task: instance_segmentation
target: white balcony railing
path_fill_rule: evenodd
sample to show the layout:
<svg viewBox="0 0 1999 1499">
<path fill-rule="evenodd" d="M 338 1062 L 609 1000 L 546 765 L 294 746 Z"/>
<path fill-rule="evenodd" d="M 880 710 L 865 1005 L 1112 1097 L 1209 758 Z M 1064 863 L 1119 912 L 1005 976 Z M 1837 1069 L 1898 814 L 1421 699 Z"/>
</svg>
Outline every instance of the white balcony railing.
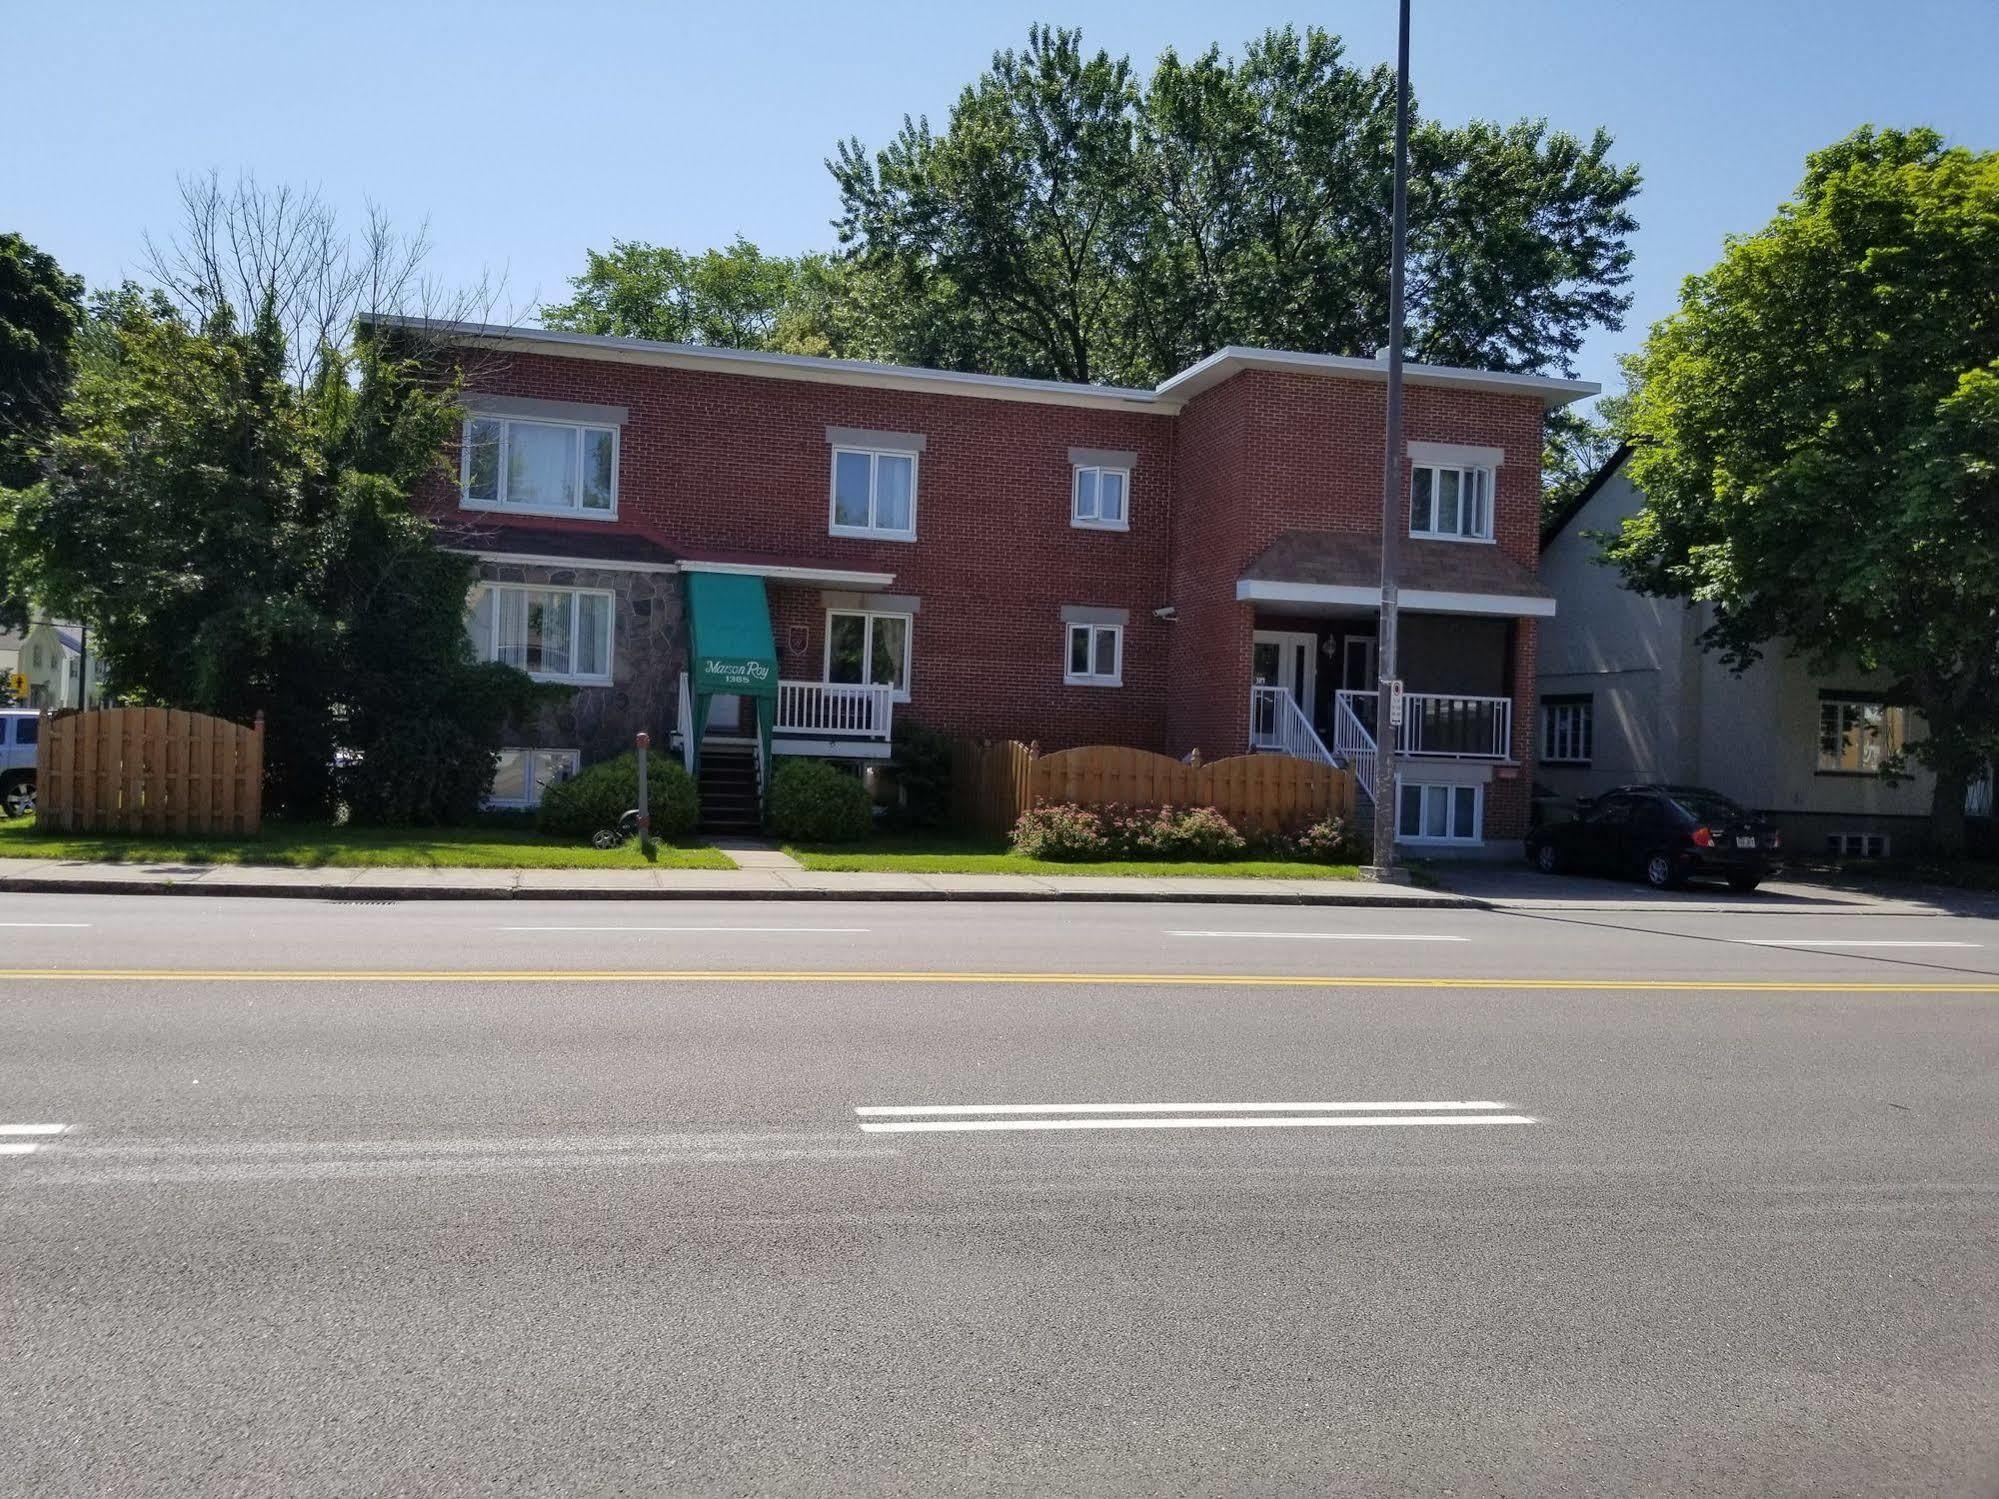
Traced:
<svg viewBox="0 0 1999 1499">
<path fill-rule="evenodd" d="M 1403 720 L 1396 735 L 1396 754 L 1440 758 L 1502 760 L 1510 758 L 1513 703 L 1510 697 L 1405 692 L 1403 699 Z M 1377 693 L 1342 690 L 1337 697 L 1371 738 L 1376 737 Z"/>
<path fill-rule="evenodd" d="M 887 741 L 891 736 L 894 689 L 885 685 L 862 685 L 780 680 L 774 729 L 776 733 L 814 737 L 843 737 Z"/>
<path fill-rule="evenodd" d="M 1333 757 L 1320 739 L 1290 691 L 1281 686 L 1252 686 L 1251 745 L 1252 749 L 1280 753 L 1327 764 L 1333 764 Z"/>
</svg>

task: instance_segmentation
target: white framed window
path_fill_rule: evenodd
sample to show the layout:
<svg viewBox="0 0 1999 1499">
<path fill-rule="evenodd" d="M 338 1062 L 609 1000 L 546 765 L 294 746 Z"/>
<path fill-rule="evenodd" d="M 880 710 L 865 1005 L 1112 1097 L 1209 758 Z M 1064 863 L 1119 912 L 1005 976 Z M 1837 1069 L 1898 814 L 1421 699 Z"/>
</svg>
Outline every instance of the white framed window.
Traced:
<svg viewBox="0 0 1999 1499">
<path fill-rule="evenodd" d="M 840 445 L 833 447 L 829 509 L 829 534 L 914 541 L 918 453 L 911 451 L 870 449 Z"/>
<path fill-rule="evenodd" d="M 545 749 L 506 747 L 500 751 L 492 787 L 486 799 L 486 806 L 496 808 L 532 808 L 538 806 L 547 786 L 573 777 L 580 769 L 580 751 L 573 749 Z"/>
<path fill-rule="evenodd" d="M 891 686 L 895 701 L 908 702 L 912 618 L 909 614 L 838 610 L 827 611 L 824 680 L 829 683 Z"/>
<path fill-rule="evenodd" d="M 608 684 L 612 678 L 614 594 L 606 590 L 538 587 L 533 585 L 487 584 L 475 590 L 468 617 L 468 632 L 477 658 L 516 666 L 539 680 L 586 684 Z"/>
<path fill-rule="evenodd" d="M 1492 495 L 1494 470 L 1484 466 L 1415 464 L 1412 470 L 1410 535 L 1414 536 L 1469 541 L 1491 541 L 1493 537 Z"/>
<path fill-rule="evenodd" d="M 1118 530 L 1129 530 L 1129 505 L 1130 471 L 1122 468 L 1093 465 L 1079 465 L 1073 469 L 1072 492 L 1072 527 Z"/>
<path fill-rule="evenodd" d="M 1889 854 L 1890 844 L 1888 835 L 1879 833 L 1836 832 L 1827 834 L 1827 852 L 1836 857 L 1886 858 Z"/>
<path fill-rule="evenodd" d="M 1541 761 L 1548 764 L 1590 765 L 1593 755 L 1593 695 L 1577 694 L 1544 697 L 1541 704 Z"/>
<path fill-rule="evenodd" d="M 1816 768 L 1819 774 L 1879 775 L 1885 763 L 1904 749 L 1907 736 L 1907 709 L 1855 694 L 1822 692 L 1820 696 L 1820 721 Z"/>
<path fill-rule="evenodd" d="M 1117 687 L 1122 686 L 1122 627 L 1114 624 L 1090 623 L 1071 623 L 1066 626 L 1067 636 L 1064 682 L 1069 685 Z"/>
<path fill-rule="evenodd" d="M 1434 784 L 1402 782 L 1399 789 L 1397 832 L 1399 842 L 1476 842 L 1482 837 L 1482 787 L 1475 785 Z"/>
<path fill-rule="evenodd" d="M 613 519 L 617 512 L 619 429 L 615 427 L 473 414 L 464 423 L 461 451 L 461 507 L 471 509 L 492 509 Z"/>
</svg>

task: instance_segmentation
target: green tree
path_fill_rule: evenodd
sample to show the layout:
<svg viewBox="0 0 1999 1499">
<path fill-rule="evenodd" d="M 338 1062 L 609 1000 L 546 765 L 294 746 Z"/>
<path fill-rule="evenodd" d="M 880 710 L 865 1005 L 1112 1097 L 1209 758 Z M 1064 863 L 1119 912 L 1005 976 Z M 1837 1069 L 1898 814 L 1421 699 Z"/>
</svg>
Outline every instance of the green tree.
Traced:
<svg viewBox="0 0 1999 1499">
<path fill-rule="evenodd" d="M 770 256 L 740 235 L 725 248 L 689 254 L 670 247 L 616 240 L 607 254 L 588 250 L 585 272 L 571 280 L 571 299 L 541 308 L 542 321 L 551 328 L 670 342 L 799 353 L 833 354 L 847 342 L 838 313 L 842 279 L 840 267 L 825 255 Z"/>
<path fill-rule="evenodd" d="M 490 782 L 505 718 L 529 712 L 542 694 L 523 673 L 473 660 L 462 623 L 472 564 L 436 549 L 409 496 L 440 458 L 456 414 L 428 376 L 427 349 L 371 339 L 349 344 L 353 310 L 414 284 L 410 247 L 373 220 L 363 249 L 350 257 L 330 218 L 310 200 L 247 185 L 224 195 L 211 182 L 184 188 L 187 223 L 157 260 L 162 289 L 100 293 L 79 339 L 74 388 L 36 484 L 0 495 L 0 534 L 9 587 L 60 615 L 87 619 L 126 696 L 241 719 L 266 712 L 267 806 L 292 817 L 321 816 L 342 802 L 361 820 L 430 823 L 469 815 Z"/>
<path fill-rule="evenodd" d="M 1591 481 L 1623 442 L 1629 418 L 1629 393 L 1601 396 L 1591 410 L 1577 411 L 1573 407 L 1551 411 L 1545 419 L 1542 464 L 1542 521 L 1545 529 Z"/>
<path fill-rule="evenodd" d="M 1933 846 L 1947 855 L 1962 851 L 1966 781 L 1999 749 L 1999 154 L 1948 148 L 1936 132 L 1863 129 L 1811 157 L 1797 193 L 1761 231 L 1730 240 L 1718 265 L 1685 283 L 1677 312 L 1656 326 L 1632 366 L 1633 479 L 1648 497 L 1608 549 L 1632 585 L 1648 593 L 1704 601 L 1714 610 L 1704 641 L 1740 670 L 1774 642 L 1825 669 L 1844 659 L 1891 674 L 1928 727 L 1911 754 L 1937 775 L 1931 820 Z"/>
<path fill-rule="evenodd" d="M 1393 74 L 1348 67 L 1340 39 L 1315 29 L 1266 32 L 1234 60 L 1213 49 L 1189 62 L 1168 51 L 1142 89 L 1126 60 L 1084 51 L 1080 32 L 1035 27 L 1023 52 L 1004 51 L 959 98 L 942 133 L 913 120 L 880 152 L 849 139 L 829 164 L 843 197 L 839 237 L 869 281 L 890 288 L 904 324 L 877 332 L 891 355 L 1025 375 L 1149 384 L 1230 342 L 1368 355 L 1384 340 L 1393 122 Z M 1586 330 L 1618 324 L 1625 306 L 1637 170 L 1612 164 L 1606 134 L 1584 142 L 1535 122 L 1448 127 L 1418 120 L 1412 138 L 1410 348 L 1420 359 L 1510 370 L 1568 369 Z"/>
<path fill-rule="evenodd" d="M 64 273 L 55 260 L 16 234 L 0 234 L 0 489 L 26 487 L 37 478 L 39 451 L 56 423 L 73 374 L 74 340 L 82 317 L 82 280 Z"/>
</svg>

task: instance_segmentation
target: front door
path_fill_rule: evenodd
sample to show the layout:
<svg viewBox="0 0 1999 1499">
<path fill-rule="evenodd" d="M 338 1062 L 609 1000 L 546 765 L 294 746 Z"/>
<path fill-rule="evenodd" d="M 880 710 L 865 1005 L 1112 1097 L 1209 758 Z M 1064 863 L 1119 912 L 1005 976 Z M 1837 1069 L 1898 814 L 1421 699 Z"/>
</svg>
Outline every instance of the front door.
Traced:
<svg viewBox="0 0 1999 1499">
<path fill-rule="evenodd" d="M 717 693 L 711 697 L 705 733 L 723 737 L 736 736 L 741 733 L 742 715 L 742 698 L 737 693 Z"/>
<path fill-rule="evenodd" d="M 1343 638 L 1341 688 L 1351 692 L 1372 692 L 1377 690 L 1378 684 L 1375 674 L 1375 637 L 1371 635 L 1350 635 Z"/>
<path fill-rule="evenodd" d="M 1256 631 L 1253 635 L 1252 680 L 1255 687 L 1278 688 L 1297 702 L 1309 724 L 1313 719 L 1317 638 L 1309 632 Z M 1269 693 L 1253 693 L 1252 746 L 1260 749 L 1278 746 L 1278 707 Z"/>
</svg>

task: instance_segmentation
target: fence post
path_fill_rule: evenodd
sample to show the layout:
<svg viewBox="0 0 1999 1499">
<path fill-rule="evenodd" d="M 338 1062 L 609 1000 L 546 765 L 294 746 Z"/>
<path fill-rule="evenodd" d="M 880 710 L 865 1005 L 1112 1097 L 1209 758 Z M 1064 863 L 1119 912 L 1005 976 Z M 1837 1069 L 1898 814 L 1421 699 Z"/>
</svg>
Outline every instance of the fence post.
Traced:
<svg viewBox="0 0 1999 1499">
<path fill-rule="evenodd" d="M 635 737 L 637 763 L 638 825 L 641 853 L 650 860 L 655 856 L 650 829 L 650 807 L 648 782 L 650 734 L 640 730 Z"/>
</svg>

